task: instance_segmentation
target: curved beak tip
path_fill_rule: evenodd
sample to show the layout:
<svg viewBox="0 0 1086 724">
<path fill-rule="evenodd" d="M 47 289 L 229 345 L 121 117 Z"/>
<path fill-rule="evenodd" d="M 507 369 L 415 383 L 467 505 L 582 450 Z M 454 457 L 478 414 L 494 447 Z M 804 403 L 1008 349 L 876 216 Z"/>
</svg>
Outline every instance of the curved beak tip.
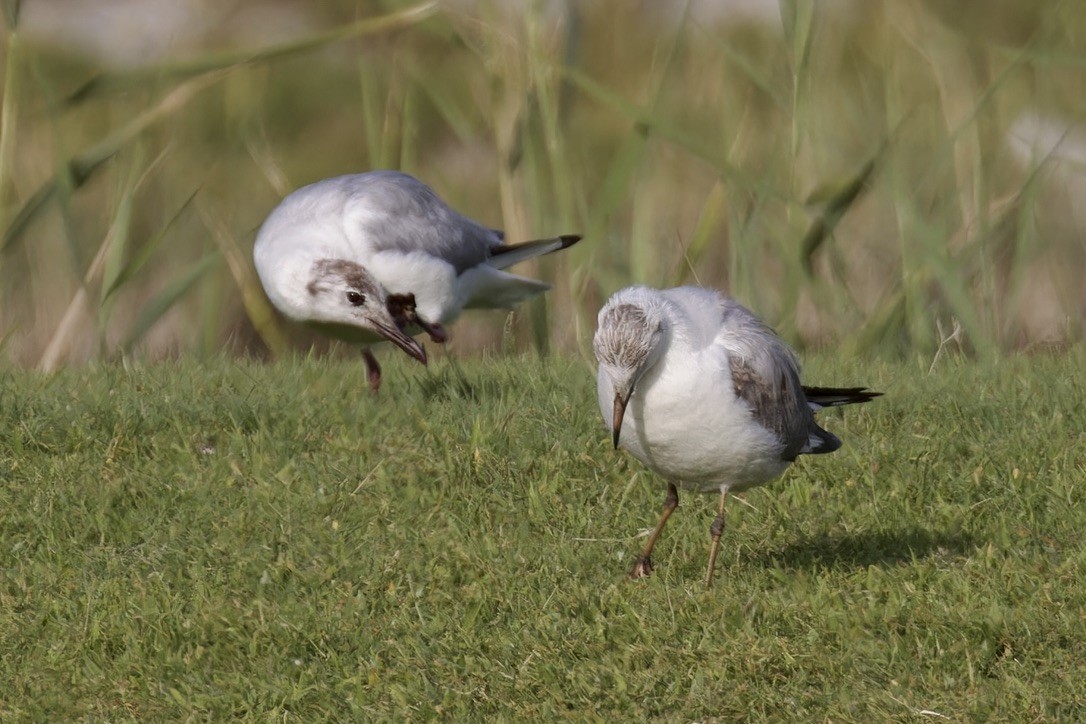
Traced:
<svg viewBox="0 0 1086 724">
<path fill-rule="evenodd" d="M 414 349 L 409 354 L 425 366 L 428 364 L 428 360 L 425 348 L 422 344 L 414 340 L 411 341 L 414 342 Z"/>
<path fill-rule="evenodd" d="M 380 334 L 386 339 L 398 347 L 411 357 L 415 359 L 424 365 L 427 365 L 427 355 L 425 349 L 420 342 L 409 336 L 395 326 L 378 323 L 376 326 Z"/>
<path fill-rule="evenodd" d="M 622 394 L 615 393 L 612 423 L 612 438 L 614 447 L 616 450 L 619 446 L 622 424 L 627 403 L 627 399 L 623 399 Z"/>
</svg>

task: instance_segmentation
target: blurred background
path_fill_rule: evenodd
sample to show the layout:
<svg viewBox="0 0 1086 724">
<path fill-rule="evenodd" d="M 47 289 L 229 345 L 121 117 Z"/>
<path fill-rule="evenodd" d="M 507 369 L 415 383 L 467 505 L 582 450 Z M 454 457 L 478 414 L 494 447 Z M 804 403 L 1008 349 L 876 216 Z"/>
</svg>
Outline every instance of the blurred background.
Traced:
<svg viewBox="0 0 1086 724">
<path fill-rule="evenodd" d="M 48 369 L 129 355 L 146 360 L 221 353 L 262 359 L 312 345 L 341 354 L 358 353 L 307 335 L 272 313 L 251 268 L 251 245 L 261 220 L 288 191 L 321 178 L 376 168 L 400 168 L 431 184 L 453 207 L 518 239 L 581 231 L 584 243 L 521 271 L 553 281 L 554 292 L 514 314 L 468 312 L 453 328 L 453 353 L 521 349 L 586 354 L 601 301 L 623 285 L 699 283 L 729 290 L 801 348 L 833 345 L 843 353 L 929 359 L 942 347 L 980 358 L 1011 352 L 1060 349 L 1083 338 L 1086 293 L 1086 5 L 1022 0 L 446 0 L 426 3 L 358 0 L 5 0 L 0 158 L 0 365 Z"/>
</svg>

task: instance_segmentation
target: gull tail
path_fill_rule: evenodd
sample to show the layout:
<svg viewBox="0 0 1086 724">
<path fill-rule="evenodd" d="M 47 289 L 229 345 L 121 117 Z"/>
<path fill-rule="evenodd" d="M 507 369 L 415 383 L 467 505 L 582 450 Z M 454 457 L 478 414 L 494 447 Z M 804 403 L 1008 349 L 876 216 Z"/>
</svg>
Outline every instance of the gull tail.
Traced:
<svg viewBox="0 0 1086 724">
<path fill-rule="evenodd" d="M 812 410 L 817 411 L 825 408 L 851 404 L 865 403 L 883 394 L 884 393 L 871 391 L 864 387 L 841 388 L 815 387 L 802 386 L 803 391 Z"/>
<path fill-rule="evenodd" d="M 568 248 L 581 240 L 582 235 L 564 235 L 552 238 L 529 241 L 511 245 L 502 244 L 491 249 L 491 255 L 488 261 L 489 265 L 498 269 L 504 269 L 526 260 Z"/>
<path fill-rule="evenodd" d="M 834 434 L 812 423 L 811 428 L 808 433 L 808 438 L 806 443 L 798 454 L 822 454 L 834 452 L 842 446 L 841 440 Z"/>
</svg>

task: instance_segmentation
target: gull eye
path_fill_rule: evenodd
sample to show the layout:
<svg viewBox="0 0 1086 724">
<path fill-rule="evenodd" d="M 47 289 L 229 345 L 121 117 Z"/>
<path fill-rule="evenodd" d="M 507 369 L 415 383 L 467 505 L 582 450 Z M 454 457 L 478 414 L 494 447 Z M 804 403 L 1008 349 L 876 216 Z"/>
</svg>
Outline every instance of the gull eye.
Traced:
<svg viewBox="0 0 1086 724">
<path fill-rule="evenodd" d="M 354 306 L 362 306 L 365 302 L 365 296 L 357 291 L 351 290 L 346 292 L 346 298 L 349 303 Z"/>
</svg>

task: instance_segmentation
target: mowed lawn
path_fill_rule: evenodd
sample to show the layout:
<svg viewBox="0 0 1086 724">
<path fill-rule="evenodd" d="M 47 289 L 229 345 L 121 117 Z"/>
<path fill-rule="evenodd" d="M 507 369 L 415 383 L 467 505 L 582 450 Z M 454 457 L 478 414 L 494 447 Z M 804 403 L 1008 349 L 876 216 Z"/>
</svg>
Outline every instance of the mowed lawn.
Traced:
<svg viewBox="0 0 1086 724">
<path fill-rule="evenodd" d="M 624 575 L 663 502 L 664 484 L 611 444 L 596 407 L 593 370 L 585 361 L 523 357 L 450 363 L 439 354 L 428 370 L 386 351 L 384 390 L 370 398 L 360 361 L 299 359 L 266 365 L 219 360 L 145 366 L 106 365 L 49 376 L 5 371 L 0 386 L 0 719 L 408 719 L 541 716 L 549 719 L 1029 721 L 1086 719 L 1086 362 L 1081 353 L 978 363 L 944 358 L 929 375 L 926 363 L 837 362 L 830 354 L 807 355 L 806 381 L 812 384 L 867 384 L 887 394 L 871 404 L 823 414 L 823 423 L 846 442 L 834 455 L 805 457 L 775 484 L 732 499 L 716 586 L 702 588 L 714 497 L 685 494 L 656 552 L 656 575 L 633 583 Z"/>
</svg>

